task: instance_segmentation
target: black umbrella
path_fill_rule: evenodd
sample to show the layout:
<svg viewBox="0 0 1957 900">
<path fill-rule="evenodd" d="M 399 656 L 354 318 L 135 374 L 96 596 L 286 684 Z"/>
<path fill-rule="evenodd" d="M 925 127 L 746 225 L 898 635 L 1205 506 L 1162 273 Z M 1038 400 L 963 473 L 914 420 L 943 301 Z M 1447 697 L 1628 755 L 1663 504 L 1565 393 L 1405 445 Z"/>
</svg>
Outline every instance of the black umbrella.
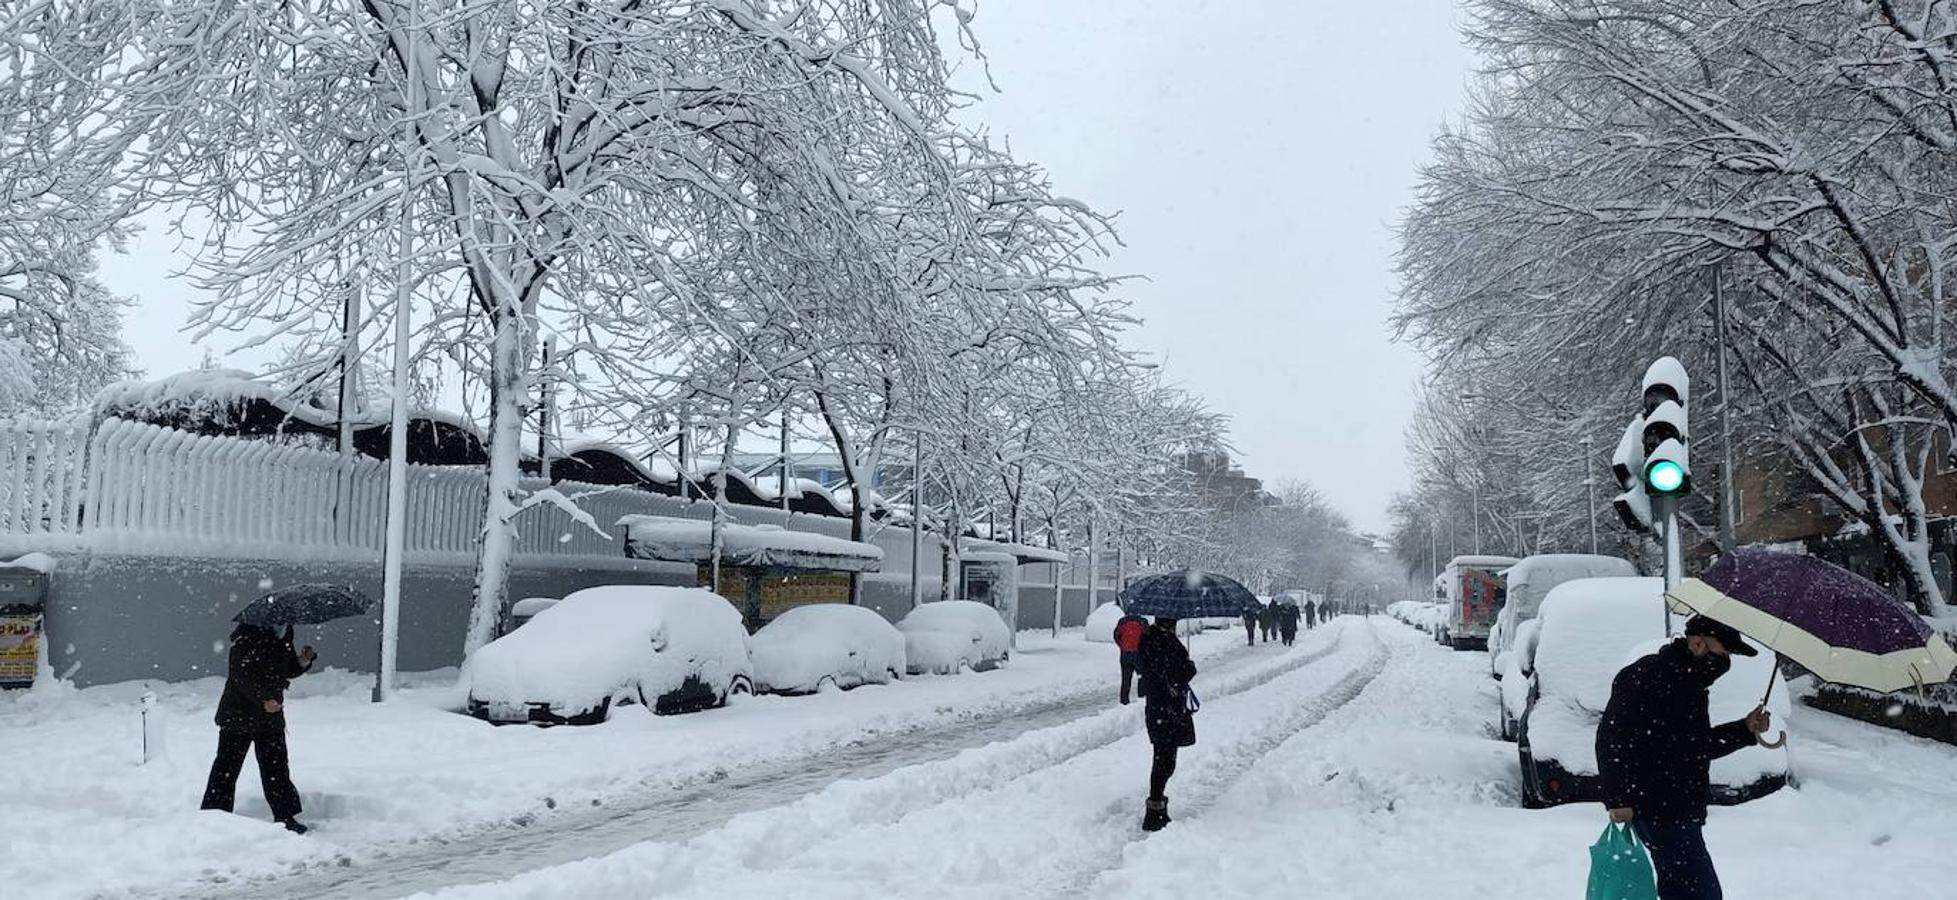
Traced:
<svg viewBox="0 0 1957 900">
<path fill-rule="evenodd" d="M 1222 575 L 1192 570 L 1182 570 L 1140 579 L 1129 586 L 1123 594 L 1124 608 L 1128 613 L 1182 619 L 1241 616 L 1245 610 L 1262 608 L 1258 600 L 1242 585 Z"/>
<path fill-rule="evenodd" d="M 286 586 L 267 593 L 252 601 L 233 618 L 239 623 L 273 628 L 301 624 L 318 624 L 338 619 L 366 615 L 373 607 L 372 600 L 359 592 L 342 585 L 310 583 Z"/>
</svg>

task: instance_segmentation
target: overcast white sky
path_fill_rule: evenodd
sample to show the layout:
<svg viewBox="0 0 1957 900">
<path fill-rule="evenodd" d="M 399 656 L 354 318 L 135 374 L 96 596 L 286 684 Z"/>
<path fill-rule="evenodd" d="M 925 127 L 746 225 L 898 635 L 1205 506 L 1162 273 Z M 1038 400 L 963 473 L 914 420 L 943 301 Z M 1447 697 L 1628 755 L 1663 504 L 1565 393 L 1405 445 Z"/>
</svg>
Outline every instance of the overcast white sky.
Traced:
<svg viewBox="0 0 1957 900">
<path fill-rule="evenodd" d="M 1454 0 L 977 0 L 975 24 L 1000 91 L 992 94 L 970 69 L 961 80 L 987 97 L 964 117 L 1010 142 L 1020 157 L 1046 166 L 1060 192 L 1116 212 L 1125 244 L 1110 268 L 1148 278 L 1124 289 L 1148 322 L 1136 338 L 1141 347 L 1165 355 L 1169 376 L 1233 417 L 1234 440 L 1250 473 L 1267 481 L 1308 480 L 1364 528 L 1381 528 L 1387 498 L 1405 482 L 1401 437 L 1419 367 L 1413 353 L 1389 342 L 1385 321 L 1392 300 L 1392 228 L 1435 128 L 1459 107 L 1471 60 L 1457 39 Z M 156 376 L 196 366 L 204 353 L 179 330 L 189 312 L 190 287 L 170 278 L 171 242 L 152 236 L 132 256 L 104 258 L 103 276 L 112 290 L 139 298 L 126 334 L 141 367 Z M 229 360 L 249 369 L 262 359 Z"/>
<path fill-rule="evenodd" d="M 1112 269 L 1150 278 L 1126 290 L 1147 322 L 1138 343 L 1166 355 L 1168 375 L 1233 417 L 1234 439 L 1248 472 L 1267 481 L 1308 480 L 1364 528 L 1382 528 L 1386 501 L 1406 481 L 1401 440 L 1420 366 L 1411 350 L 1391 343 L 1385 321 L 1392 300 L 1393 229 L 1433 132 L 1460 107 L 1472 59 L 1457 36 L 1455 0 L 977 0 L 975 26 L 999 89 L 965 117 L 1010 140 L 1017 156 L 1047 166 L 1058 191 L 1119 214 L 1125 246 Z"/>
</svg>

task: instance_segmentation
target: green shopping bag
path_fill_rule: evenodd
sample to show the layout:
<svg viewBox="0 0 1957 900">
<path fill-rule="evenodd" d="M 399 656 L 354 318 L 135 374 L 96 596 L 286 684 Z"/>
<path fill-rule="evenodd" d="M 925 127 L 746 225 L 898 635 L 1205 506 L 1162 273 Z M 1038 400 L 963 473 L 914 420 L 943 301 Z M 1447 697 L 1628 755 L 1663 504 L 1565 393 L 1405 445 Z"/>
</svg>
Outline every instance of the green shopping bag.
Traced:
<svg viewBox="0 0 1957 900">
<path fill-rule="evenodd" d="M 1629 826 L 1609 823 L 1597 842 L 1590 847 L 1591 862 L 1586 900 L 1657 900 L 1658 896 L 1653 869 L 1646 849 Z"/>
</svg>

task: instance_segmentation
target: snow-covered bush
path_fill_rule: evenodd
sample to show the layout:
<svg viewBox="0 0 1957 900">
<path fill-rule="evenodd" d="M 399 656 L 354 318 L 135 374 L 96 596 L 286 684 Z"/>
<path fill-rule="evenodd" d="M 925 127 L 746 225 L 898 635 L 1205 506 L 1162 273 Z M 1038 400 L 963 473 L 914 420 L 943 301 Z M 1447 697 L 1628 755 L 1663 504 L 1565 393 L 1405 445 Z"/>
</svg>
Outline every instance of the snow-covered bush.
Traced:
<svg viewBox="0 0 1957 900">
<path fill-rule="evenodd" d="M 972 601 L 952 600 L 923 604 L 896 625 L 905 638 L 909 674 L 956 674 L 962 667 L 982 672 L 996 667 L 1008 659 L 1011 634 L 998 612 L 990 606 Z"/>
<path fill-rule="evenodd" d="M 794 608 L 779 616 L 753 636 L 750 644 L 757 690 L 781 693 L 808 693 L 817 690 L 825 680 L 845 689 L 868 683 L 886 684 L 907 669 L 906 637 L 874 610 L 857 605 L 817 604 Z"/>
<path fill-rule="evenodd" d="M 1106 603 L 1096 608 L 1088 617 L 1085 624 L 1085 640 L 1098 643 L 1114 643 L 1113 631 L 1116 625 L 1125 614 L 1116 603 Z"/>
</svg>

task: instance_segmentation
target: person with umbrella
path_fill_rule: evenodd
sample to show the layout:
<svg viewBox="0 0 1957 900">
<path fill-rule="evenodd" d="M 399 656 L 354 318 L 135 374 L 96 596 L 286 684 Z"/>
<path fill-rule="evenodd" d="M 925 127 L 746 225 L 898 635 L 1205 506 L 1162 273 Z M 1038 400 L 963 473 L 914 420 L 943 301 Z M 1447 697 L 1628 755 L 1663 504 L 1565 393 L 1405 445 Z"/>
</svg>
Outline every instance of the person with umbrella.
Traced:
<svg viewBox="0 0 1957 900">
<path fill-rule="evenodd" d="M 291 778 L 284 711 L 284 693 L 291 680 L 312 670 L 318 655 L 311 645 L 294 650 L 294 623 L 318 623 L 364 612 L 371 604 L 349 589 L 323 585 L 297 585 L 259 597 L 238 614 L 231 637 L 226 681 L 214 718 L 219 730 L 219 742 L 202 799 L 201 809 L 233 811 L 236 784 L 247 752 L 255 752 L 265 798 L 275 820 L 293 833 L 304 834 L 310 829 L 296 818 L 302 811 L 301 797 Z"/>
<path fill-rule="evenodd" d="M 1184 570 L 1140 579 L 1128 588 L 1123 606 L 1129 614 L 1154 616 L 1153 623 L 1144 631 L 1138 654 L 1139 689 L 1145 701 L 1144 721 L 1152 752 L 1148 795 L 1141 827 L 1145 831 L 1157 831 L 1169 824 L 1166 788 L 1175 771 L 1180 749 L 1196 743 L 1193 715 L 1201 706 L 1189 684 L 1198 671 L 1175 631 L 1179 620 L 1223 616 L 1254 609 L 1257 601 L 1242 585 L 1226 577 L 1209 573 Z"/>
<path fill-rule="evenodd" d="M 1718 900 L 1721 896 L 1719 881 L 1701 832 L 1707 813 L 1711 761 L 1753 745 L 1771 722 L 1763 705 L 1742 719 L 1712 727 L 1708 712 L 1710 687 L 1730 666 L 1729 655 L 1755 656 L 1758 651 L 1744 642 L 1737 630 L 1702 615 L 1686 622 L 1685 635 L 1623 668 L 1616 677 L 1594 741 L 1610 821 L 1630 825 L 1651 854 L 1661 900 Z"/>
</svg>

